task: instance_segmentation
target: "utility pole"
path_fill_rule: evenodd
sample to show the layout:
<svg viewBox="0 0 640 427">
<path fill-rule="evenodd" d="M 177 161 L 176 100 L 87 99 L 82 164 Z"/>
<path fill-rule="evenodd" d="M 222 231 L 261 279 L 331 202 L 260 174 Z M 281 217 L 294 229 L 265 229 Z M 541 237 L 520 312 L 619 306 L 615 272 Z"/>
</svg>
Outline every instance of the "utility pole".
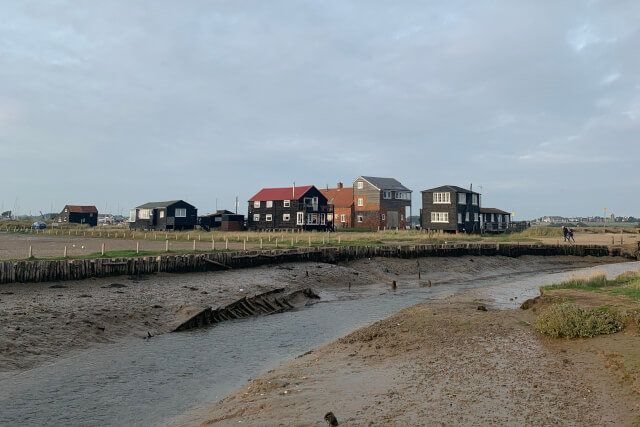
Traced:
<svg viewBox="0 0 640 427">
<path fill-rule="evenodd" d="M 606 232 L 606 211 L 607 209 L 605 205 L 604 209 L 603 222 L 603 232 Z"/>
</svg>

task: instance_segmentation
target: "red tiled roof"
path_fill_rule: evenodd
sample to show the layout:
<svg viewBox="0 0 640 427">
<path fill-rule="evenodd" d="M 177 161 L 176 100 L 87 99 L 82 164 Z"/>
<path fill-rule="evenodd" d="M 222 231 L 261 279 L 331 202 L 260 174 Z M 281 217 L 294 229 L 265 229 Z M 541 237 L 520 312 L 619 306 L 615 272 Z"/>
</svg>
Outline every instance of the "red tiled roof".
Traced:
<svg viewBox="0 0 640 427">
<path fill-rule="evenodd" d="M 322 189 L 321 192 L 327 199 L 329 204 L 333 205 L 337 208 L 349 208 L 353 203 L 353 187 L 345 188 Z"/>
<path fill-rule="evenodd" d="M 295 186 L 295 196 L 294 193 L 294 187 L 270 188 L 265 188 L 261 190 L 249 200 L 249 202 L 260 201 L 292 200 L 297 200 L 313 187 L 311 184 L 307 186 Z"/>
<path fill-rule="evenodd" d="M 98 211 L 96 207 L 92 205 L 90 206 L 69 205 L 66 205 L 67 209 L 71 212 L 78 213 L 98 213 Z"/>
</svg>

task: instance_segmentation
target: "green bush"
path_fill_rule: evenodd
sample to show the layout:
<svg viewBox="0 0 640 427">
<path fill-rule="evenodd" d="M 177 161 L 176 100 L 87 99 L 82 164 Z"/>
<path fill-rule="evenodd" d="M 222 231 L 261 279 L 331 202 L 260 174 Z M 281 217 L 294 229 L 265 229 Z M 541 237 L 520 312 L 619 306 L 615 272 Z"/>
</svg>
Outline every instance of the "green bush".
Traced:
<svg viewBox="0 0 640 427">
<path fill-rule="evenodd" d="M 536 330 L 542 333 L 555 338 L 562 337 L 567 337 L 571 338 L 580 337 L 591 337 L 601 334 L 609 334 L 618 332 L 623 329 L 623 324 L 620 314 L 613 311 L 582 308 L 570 303 L 563 303 L 554 305 L 542 312 L 538 317 L 535 323 Z"/>
<path fill-rule="evenodd" d="M 640 309 L 636 309 L 638 310 L 634 310 L 632 314 L 632 317 L 637 326 L 640 328 Z"/>
</svg>

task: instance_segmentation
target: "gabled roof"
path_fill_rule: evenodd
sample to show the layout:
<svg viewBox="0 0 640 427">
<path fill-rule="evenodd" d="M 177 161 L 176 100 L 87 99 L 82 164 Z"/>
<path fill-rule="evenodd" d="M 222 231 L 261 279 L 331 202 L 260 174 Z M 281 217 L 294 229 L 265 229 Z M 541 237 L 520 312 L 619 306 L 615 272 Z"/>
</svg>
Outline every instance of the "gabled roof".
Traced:
<svg viewBox="0 0 640 427">
<path fill-rule="evenodd" d="M 505 214 L 510 215 L 510 213 L 496 208 L 482 208 L 481 206 L 480 211 L 480 213 L 486 213 L 501 214 Z"/>
<path fill-rule="evenodd" d="M 92 205 L 87 206 L 75 205 L 66 205 L 66 208 L 70 211 L 68 212 L 79 213 L 98 213 L 98 211 L 96 207 Z"/>
<path fill-rule="evenodd" d="M 206 217 L 213 217 L 231 214 L 234 214 L 234 212 L 223 209 L 224 210 L 218 210 L 214 213 L 207 215 L 203 216 Z"/>
<path fill-rule="evenodd" d="M 298 200 L 299 199 L 312 188 L 316 188 L 312 185 L 303 186 L 274 188 L 264 188 L 252 197 L 248 202 L 263 201 Z"/>
<path fill-rule="evenodd" d="M 342 188 L 324 189 L 320 192 L 328 199 L 328 204 L 332 204 L 337 208 L 349 208 L 353 203 L 353 187 L 346 188 L 344 187 Z"/>
<path fill-rule="evenodd" d="M 365 180 L 380 190 L 412 191 L 395 179 L 390 178 L 363 176 L 358 177 Z"/>
<path fill-rule="evenodd" d="M 182 200 L 171 200 L 173 201 L 155 202 L 149 202 L 139 206 L 136 207 L 142 209 L 164 208 L 165 208 L 179 202 L 187 203 Z M 193 207 L 194 206 L 189 204 L 189 205 Z"/>
<path fill-rule="evenodd" d="M 456 186 L 449 185 L 445 185 L 445 186 L 438 187 L 425 190 L 421 191 L 424 193 L 425 192 L 435 192 L 452 191 L 460 193 L 462 193 L 481 194 L 471 190 Z"/>
</svg>

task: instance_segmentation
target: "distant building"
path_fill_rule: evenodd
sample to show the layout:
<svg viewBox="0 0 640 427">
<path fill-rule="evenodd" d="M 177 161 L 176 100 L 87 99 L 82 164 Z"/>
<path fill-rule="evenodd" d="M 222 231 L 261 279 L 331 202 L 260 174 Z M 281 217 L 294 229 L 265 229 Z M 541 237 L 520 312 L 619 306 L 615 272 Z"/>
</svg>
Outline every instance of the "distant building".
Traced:
<svg viewBox="0 0 640 427">
<path fill-rule="evenodd" d="M 287 229 L 310 230 L 333 230 L 333 224 L 327 219 L 333 216 L 333 207 L 327 204 L 327 198 L 313 185 L 295 187 L 267 188 L 262 189 L 249 200 L 247 223 L 247 228 L 251 230 L 278 230 Z"/>
<path fill-rule="evenodd" d="M 220 229 L 222 226 L 223 215 L 235 214 L 232 211 L 224 210 L 217 210 L 215 213 L 199 217 L 199 225 L 204 229 L 208 231 L 212 229 Z"/>
<path fill-rule="evenodd" d="M 333 216 L 326 219 L 333 222 L 334 228 L 349 228 L 353 226 L 354 216 L 354 207 L 353 188 L 345 188 L 342 182 L 339 182 L 336 188 L 329 189 L 329 188 L 321 190 L 322 194 L 327 198 L 328 204 L 333 206 Z"/>
<path fill-rule="evenodd" d="M 480 221 L 480 199 L 481 195 L 479 193 L 456 186 L 447 185 L 422 191 L 421 228 L 429 230 L 456 232 L 477 233 L 481 232 Z"/>
<path fill-rule="evenodd" d="M 66 205 L 56 218 L 56 222 L 61 224 L 66 223 L 88 224 L 90 226 L 96 226 L 98 222 L 98 209 L 94 206 Z"/>
<path fill-rule="evenodd" d="M 197 209 L 192 205 L 182 200 L 173 200 L 175 201 L 157 202 L 152 202 L 141 205 L 130 211 L 130 216 L 129 221 L 130 229 L 151 230 L 187 230 L 194 229 L 198 222 Z"/>
<path fill-rule="evenodd" d="M 407 207 L 411 210 L 411 195 L 412 191 L 395 179 L 378 177 L 360 176 L 353 182 L 354 212 L 355 219 L 354 228 L 386 229 L 405 228 L 407 223 Z"/>
</svg>

